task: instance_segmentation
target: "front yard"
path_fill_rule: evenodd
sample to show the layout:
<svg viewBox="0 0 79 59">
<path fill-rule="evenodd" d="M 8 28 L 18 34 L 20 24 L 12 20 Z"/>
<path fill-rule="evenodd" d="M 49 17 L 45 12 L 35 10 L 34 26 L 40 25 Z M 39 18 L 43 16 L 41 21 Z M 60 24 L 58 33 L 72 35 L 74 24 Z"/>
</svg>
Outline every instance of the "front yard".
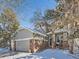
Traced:
<svg viewBox="0 0 79 59">
<path fill-rule="evenodd" d="M 78 59 L 69 54 L 69 52 L 65 50 L 55 49 L 47 49 L 41 52 L 33 53 L 32 54 L 30 53 L 20 52 L 16 54 L 12 55 L 4 56 L 6 57 L 1 57 L 0 59 Z"/>
</svg>

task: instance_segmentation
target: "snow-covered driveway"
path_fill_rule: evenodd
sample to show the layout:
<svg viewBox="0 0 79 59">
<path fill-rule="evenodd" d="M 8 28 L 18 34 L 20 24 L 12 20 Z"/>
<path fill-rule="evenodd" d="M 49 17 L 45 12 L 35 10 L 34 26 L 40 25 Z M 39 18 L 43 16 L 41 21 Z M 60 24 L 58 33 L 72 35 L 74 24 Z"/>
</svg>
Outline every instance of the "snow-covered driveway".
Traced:
<svg viewBox="0 0 79 59">
<path fill-rule="evenodd" d="M 47 49 L 39 53 L 27 54 L 25 54 L 15 55 L 8 58 L 13 59 L 77 59 L 69 55 L 69 53 L 62 50 L 57 49 L 53 50 L 55 49 Z M 5 57 L 4 59 L 6 59 Z"/>
<path fill-rule="evenodd" d="M 39 53 L 35 53 L 29 56 L 21 57 L 16 59 L 22 59 L 20 58 L 25 59 L 76 59 L 74 58 L 68 54 L 69 53 L 58 49 L 54 50 L 52 49 L 48 49 L 44 51 Z"/>
</svg>

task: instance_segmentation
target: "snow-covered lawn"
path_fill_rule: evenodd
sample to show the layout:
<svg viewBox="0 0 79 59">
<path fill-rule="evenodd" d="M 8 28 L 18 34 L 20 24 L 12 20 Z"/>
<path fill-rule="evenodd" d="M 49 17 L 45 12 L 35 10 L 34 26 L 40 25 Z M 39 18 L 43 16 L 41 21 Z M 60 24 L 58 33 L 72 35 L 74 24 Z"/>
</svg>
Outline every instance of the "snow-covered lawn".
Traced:
<svg viewBox="0 0 79 59">
<path fill-rule="evenodd" d="M 26 56 L 30 55 L 32 53 L 18 53 L 18 54 L 10 56 L 9 54 L 9 56 L 1 57 L 0 59 L 15 59 L 19 58 L 19 59 Z"/>
<path fill-rule="evenodd" d="M 0 54 L 10 51 L 9 50 L 8 48 L 0 48 Z"/>
<path fill-rule="evenodd" d="M 77 59 L 69 55 L 70 54 L 66 51 L 61 50 L 57 49 L 47 49 L 41 52 L 30 54 L 32 53 L 19 53 L 13 56 L 9 56 L 1 58 L 0 59 Z"/>
</svg>

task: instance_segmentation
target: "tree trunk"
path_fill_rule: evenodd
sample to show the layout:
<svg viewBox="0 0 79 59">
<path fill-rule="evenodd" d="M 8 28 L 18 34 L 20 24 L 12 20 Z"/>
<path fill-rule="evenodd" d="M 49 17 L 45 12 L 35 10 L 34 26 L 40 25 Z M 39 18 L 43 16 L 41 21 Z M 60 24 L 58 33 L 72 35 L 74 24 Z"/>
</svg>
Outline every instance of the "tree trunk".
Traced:
<svg viewBox="0 0 79 59">
<path fill-rule="evenodd" d="M 10 51 L 12 51 L 11 44 L 11 40 L 9 40 L 9 45 Z"/>
<path fill-rule="evenodd" d="M 72 41 L 70 53 L 73 54 L 73 50 L 74 40 L 72 38 Z"/>
</svg>

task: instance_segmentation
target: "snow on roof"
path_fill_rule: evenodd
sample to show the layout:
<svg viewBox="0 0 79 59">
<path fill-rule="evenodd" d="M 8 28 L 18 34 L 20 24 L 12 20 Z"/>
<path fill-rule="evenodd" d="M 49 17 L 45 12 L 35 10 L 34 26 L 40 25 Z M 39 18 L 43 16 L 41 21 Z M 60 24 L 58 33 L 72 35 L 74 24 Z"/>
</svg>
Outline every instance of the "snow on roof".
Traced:
<svg viewBox="0 0 79 59">
<path fill-rule="evenodd" d="M 46 35 L 38 31 L 28 28 L 21 28 L 17 30 L 19 31 L 24 29 L 32 32 L 33 33 L 40 34 L 38 35 L 46 36 Z"/>
<path fill-rule="evenodd" d="M 55 33 L 66 32 L 68 31 L 65 29 L 58 29 L 53 32 Z"/>
<path fill-rule="evenodd" d="M 52 34 L 52 32 L 48 32 L 47 34 Z"/>
<path fill-rule="evenodd" d="M 36 33 L 41 35 L 46 36 L 46 35 L 42 33 L 37 31 L 33 31 L 33 33 Z"/>
</svg>

